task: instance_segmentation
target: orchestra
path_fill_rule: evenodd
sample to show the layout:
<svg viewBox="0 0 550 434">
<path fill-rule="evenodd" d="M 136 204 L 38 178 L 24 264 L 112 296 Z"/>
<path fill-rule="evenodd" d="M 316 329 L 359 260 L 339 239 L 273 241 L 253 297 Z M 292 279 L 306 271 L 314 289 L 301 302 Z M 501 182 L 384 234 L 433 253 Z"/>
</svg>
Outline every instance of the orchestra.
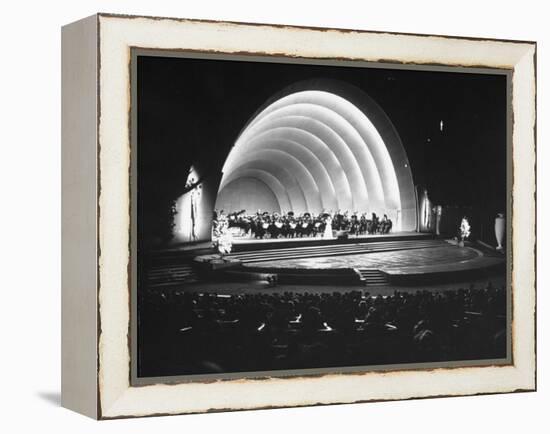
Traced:
<svg viewBox="0 0 550 434">
<path fill-rule="evenodd" d="M 258 211 L 254 214 L 248 214 L 243 210 L 225 215 L 223 210 L 214 212 L 214 225 L 218 219 L 227 220 L 228 228 L 239 228 L 242 235 L 256 239 L 277 238 L 326 237 L 328 232 L 343 231 L 354 236 L 377 234 L 387 234 L 392 230 L 393 222 L 385 213 L 381 219 L 374 211 L 370 216 L 366 213 L 360 214 L 356 212 L 341 211 L 317 214 L 306 212 L 297 216 L 293 211 L 283 214 Z"/>
</svg>

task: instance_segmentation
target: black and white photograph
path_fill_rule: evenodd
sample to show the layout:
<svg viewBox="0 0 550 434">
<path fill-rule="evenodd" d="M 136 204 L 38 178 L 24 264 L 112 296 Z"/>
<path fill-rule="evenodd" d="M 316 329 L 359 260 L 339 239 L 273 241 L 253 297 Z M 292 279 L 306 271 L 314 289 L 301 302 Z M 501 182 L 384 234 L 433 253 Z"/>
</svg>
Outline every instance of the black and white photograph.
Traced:
<svg viewBox="0 0 550 434">
<path fill-rule="evenodd" d="M 134 49 L 132 56 L 132 168 L 133 328 L 134 380 L 225 378 L 300 375 L 378 370 L 511 364 L 510 212 L 511 208 L 511 99 L 509 70 L 333 61 L 180 53 Z"/>
</svg>

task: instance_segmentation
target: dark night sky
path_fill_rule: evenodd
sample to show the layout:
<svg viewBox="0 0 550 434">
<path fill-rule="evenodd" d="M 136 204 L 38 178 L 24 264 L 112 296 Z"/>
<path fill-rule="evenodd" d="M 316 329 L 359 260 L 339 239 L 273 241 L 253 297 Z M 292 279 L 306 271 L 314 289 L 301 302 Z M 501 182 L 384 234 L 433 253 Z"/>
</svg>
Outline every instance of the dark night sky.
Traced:
<svg viewBox="0 0 550 434">
<path fill-rule="evenodd" d="M 302 80 L 319 79 L 334 79 L 346 82 L 363 90 L 381 106 L 396 127 L 409 158 L 415 183 L 427 185 L 432 202 L 445 205 L 467 205 L 493 213 L 506 208 L 506 78 L 502 75 L 475 74 L 326 66 L 152 57 L 140 56 L 138 60 L 138 114 L 139 188 L 141 201 L 151 195 L 176 194 L 185 180 L 189 164 L 197 159 L 211 162 L 211 166 L 220 168 L 239 133 L 250 118 L 265 102 L 286 87 Z M 439 131 L 440 119 L 444 121 L 444 131 Z"/>
</svg>

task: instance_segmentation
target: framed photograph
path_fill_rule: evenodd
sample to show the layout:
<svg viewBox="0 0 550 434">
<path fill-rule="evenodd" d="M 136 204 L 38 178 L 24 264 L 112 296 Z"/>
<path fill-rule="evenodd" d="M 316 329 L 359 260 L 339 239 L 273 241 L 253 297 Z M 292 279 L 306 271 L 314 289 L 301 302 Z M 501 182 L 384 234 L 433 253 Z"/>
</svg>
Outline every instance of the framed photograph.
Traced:
<svg viewBox="0 0 550 434">
<path fill-rule="evenodd" d="M 63 241 L 62 404 L 97 419 L 526 391 L 536 389 L 535 288 L 536 217 L 535 213 L 536 43 L 513 41 L 98 14 L 62 28 Z"/>
</svg>

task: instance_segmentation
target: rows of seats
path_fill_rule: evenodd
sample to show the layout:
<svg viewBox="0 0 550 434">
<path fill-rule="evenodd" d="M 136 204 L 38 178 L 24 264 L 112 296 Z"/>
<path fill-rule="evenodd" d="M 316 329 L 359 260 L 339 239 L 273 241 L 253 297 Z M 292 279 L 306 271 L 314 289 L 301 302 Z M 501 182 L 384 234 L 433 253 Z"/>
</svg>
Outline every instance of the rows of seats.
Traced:
<svg viewBox="0 0 550 434">
<path fill-rule="evenodd" d="M 454 290 L 405 292 L 395 291 L 386 296 L 377 296 L 361 291 L 323 293 L 305 292 L 258 293 L 233 295 L 176 291 L 149 292 L 140 299 L 139 332 L 139 364 L 140 376 L 234 372 L 445 361 L 501 358 L 506 356 L 506 291 L 489 285 L 484 288 L 471 288 Z"/>
</svg>

